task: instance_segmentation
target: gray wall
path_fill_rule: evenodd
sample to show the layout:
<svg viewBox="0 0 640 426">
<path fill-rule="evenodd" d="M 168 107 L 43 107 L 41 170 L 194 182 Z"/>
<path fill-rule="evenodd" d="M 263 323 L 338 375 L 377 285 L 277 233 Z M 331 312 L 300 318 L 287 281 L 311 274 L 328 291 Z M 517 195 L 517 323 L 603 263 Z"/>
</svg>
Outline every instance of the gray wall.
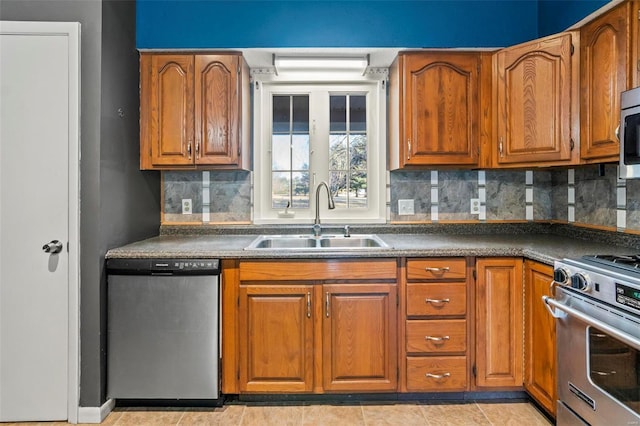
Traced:
<svg viewBox="0 0 640 426">
<path fill-rule="evenodd" d="M 81 382 L 80 405 L 90 407 L 100 406 L 105 400 L 106 378 L 106 279 L 104 271 L 104 255 L 109 248 L 157 234 L 160 216 L 160 176 L 158 172 L 142 172 L 138 170 L 139 153 L 138 132 L 138 59 L 135 47 L 135 2 L 131 0 L 39 0 L 2 0 L 0 4 L 0 20 L 54 21 L 81 22 L 81 277 Z M 124 118 L 118 115 L 118 107 L 124 110 Z"/>
</svg>

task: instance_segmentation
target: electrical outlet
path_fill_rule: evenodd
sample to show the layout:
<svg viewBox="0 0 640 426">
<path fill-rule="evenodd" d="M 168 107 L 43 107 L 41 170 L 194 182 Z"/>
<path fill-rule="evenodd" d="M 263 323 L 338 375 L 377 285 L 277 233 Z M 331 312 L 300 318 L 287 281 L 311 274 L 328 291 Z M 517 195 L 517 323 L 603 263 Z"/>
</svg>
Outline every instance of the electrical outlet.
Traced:
<svg viewBox="0 0 640 426">
<path fill-rule="evenodd" d="M 476 215 L 480 214 L 480 202 L 478 198 L 473 198 L 471 199 L 470 200 L 470 213 Z"/>
<path fill-rule="evenodd" d="M 411 215 L 415 214 L 414 211 L 414 200 L 412 199 L 401 199 L 399 200 L 398 201 L 398 214 L 401 215 Z"/>
<path fill-rule="evenodd" d="M 192 214 L 192 199 L 182 199 L 182 214 L 189 215 L 187 214 Z"/>
</svg>

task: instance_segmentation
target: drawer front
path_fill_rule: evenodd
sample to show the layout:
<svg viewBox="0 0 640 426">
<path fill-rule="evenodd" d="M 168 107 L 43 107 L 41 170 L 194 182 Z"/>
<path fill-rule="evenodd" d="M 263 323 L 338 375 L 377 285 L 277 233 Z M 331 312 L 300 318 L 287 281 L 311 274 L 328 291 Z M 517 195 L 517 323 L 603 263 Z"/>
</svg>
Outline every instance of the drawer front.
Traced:
<svg viewBox="0 0 640 426">
<path fill-rule="evenodd" d="M 462 356 L 453 356 L 449 357 L 407 357 L 407 389 L 411 391 L 444 391 L 465 390 L 467 386 L 467 364 L 466 357 Z"/>
<path fill-rule="evenodd" d="M 466 352 L 466 320 L 461 319 L 459 320 L 412 320 L 406 321 L 406 349 L 408 353 L 435 353 Z"/>
<path fill-rule="evenodd" d="M 409 259 L 407 262 L 407 276 L 408 280 L 446 280 L 453 279 L 464 280 L 466 277 L 466 260 L 463 258 L 434 258 L 432 259 Z"/>
<path fill-rule="evenodd" d="M 466 283 L 429 283 L 415 284 L 407 283 L 407 315 L 412 316 L 429 316 L 464 315 L 466 312 Z"/>
</svg>

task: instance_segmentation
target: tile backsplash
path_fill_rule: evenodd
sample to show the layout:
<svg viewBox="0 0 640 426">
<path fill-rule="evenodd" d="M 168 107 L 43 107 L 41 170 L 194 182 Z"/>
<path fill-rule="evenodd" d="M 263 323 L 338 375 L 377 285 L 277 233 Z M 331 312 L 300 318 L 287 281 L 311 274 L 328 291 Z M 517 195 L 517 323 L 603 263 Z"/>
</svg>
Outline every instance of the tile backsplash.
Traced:
<svg viewBox="0 0 640 426">
<path fill-rule="evenodd" d="M 547 221 L 552 220 L 579 225 L 589 225 L 611 229 L 640 231 L 640 180 L 625 180 L 617 179 L 617 165 L 593 165 L 567 169 L 513 170 L 446 170 L 394 171 L 389 174 L 389 204 L 387 221 L 391 223 L 529 221 Z M 163 173 L 163 224 L 185 223 L 252 223 L 252 174 L 246 171 L 168 171 Z M 401 198 L 414 200 L 414 215 L 398 215 L 398 202 Z M 182 199 L 191 199 L 192 214 L 182 214 Z M 470 214 L 471 199 L 479 199 L 480 214 Z"/>
</svg>

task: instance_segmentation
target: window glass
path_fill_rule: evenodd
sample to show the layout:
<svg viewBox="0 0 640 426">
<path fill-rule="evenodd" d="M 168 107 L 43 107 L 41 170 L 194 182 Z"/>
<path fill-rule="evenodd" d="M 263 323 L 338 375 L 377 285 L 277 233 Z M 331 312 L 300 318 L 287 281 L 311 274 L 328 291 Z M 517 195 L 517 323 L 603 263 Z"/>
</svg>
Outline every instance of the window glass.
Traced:
<svg viewBox="0 0 640 426">
<path fill-rule="evenodd" d="M 367 147 L 366 124 L 366 97 L 362 95 L 330 95 L 329 172 L 330 184 L 334 197 L 336 208 L 367 208 Z"/>
<path fill-rule="evenodd" d="M 292 208 L 309 208 L 309 169 L 310 157 L 309 112 L 309 95 L 274 95 L 273 99 L 271 147 L 271 205 L 273 209 Z"/>
</svg>

